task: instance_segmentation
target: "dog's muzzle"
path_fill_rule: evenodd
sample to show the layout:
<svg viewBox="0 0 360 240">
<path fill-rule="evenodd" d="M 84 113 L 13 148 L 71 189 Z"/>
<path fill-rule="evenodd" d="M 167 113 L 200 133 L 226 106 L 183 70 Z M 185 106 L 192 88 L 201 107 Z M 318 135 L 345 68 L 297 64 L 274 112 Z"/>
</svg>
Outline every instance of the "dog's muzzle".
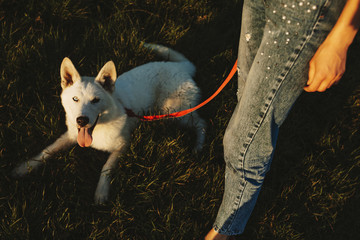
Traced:
<svg viewBox="0 0 360 240">
<path fill-rule="evenodd" d="M 92 143 L 93 139 L 92 137 L 92 133 L 98 121 L 99 117 L 99 115 L 98 115 L 94 124 L 90 127 L 85 127 L 89 122 L 89 118 L 85 116 L 81 116 L 76 119 L 76 121 L 78 125 L 78 134 L 77 141 L 80 147 L 89 147 Z"/>
</svg>

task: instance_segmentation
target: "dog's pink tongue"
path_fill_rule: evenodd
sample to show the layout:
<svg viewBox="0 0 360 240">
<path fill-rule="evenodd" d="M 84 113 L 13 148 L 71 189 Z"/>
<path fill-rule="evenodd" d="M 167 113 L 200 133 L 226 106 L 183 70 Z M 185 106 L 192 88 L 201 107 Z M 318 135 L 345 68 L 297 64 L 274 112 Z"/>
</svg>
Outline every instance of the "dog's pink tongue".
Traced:
<svg viewBox="0 0 360 240">
<path fill-rule="evenodd" d="M 91 145 L 92 141 L 92 137 L 89 131 L 89 128 L 80 128 L 79 130 L 77 139 L 79 146 L 84 147 L 89 147 Z"/>
</svg>

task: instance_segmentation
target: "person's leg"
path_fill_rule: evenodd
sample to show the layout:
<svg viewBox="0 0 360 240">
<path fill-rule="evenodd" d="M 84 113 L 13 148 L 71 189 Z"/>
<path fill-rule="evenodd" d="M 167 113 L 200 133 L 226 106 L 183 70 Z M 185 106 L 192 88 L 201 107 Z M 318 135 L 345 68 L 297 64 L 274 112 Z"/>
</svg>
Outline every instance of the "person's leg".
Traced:
<svg viewBox="0 0 360 240">
<path fill-rule="evenodd" d="M 253 63 L 255 56 L 257 55 L 258 49 L 261 43 L 264 32 L 264 28 L 266 23 L 265 18 L 265 8 L 263 0 L 244 0 L 242 12 L 241 29 L 240 37 L 239 41 L 238 60 L 238 85 L 237 96 L 239 101 L 240 101 L 250 69 Z M 229 236 L 218 233 L 213 227 L 206 236 L 204 240 L 227 240 Z"/>
<path fill-rule="evenodd" d="M 241 29 L 240 37 L 239 41 L 238 60 L 237 72 L 238 74 L 238 86 L 237 95 L 239 101 L 244 89 L 246 80 L 249 72 L 262 40 L 264 25 L 265 27 L 265 10 L 263 0 L 244 0 L 242 12 Z M 204 240 L 224 240 L 228 239 L 226 235 L 221 234 L 213 228 L 208 232 Z"/>
<path fill-rule="evenodd" d="M 246 78 L 240 80 L 245 82 L 241 91 L 241 96 L 226 131 L 224 138 L 224 155 L 226 164 L 225 177 L 225 189 L 223 199 L 214 227 L 215 232 L 225 235 L 236 235 L 242 233 L 253 209 L 266 173 L 269 169 L 276 142 L 279 128 L 285 119 L 291 107 L 302 91 L 307 80 L 308 62 L 333 26 L 341 11 L 344 1 L 329 1 L 325 0 L 309 3 L 302 0 L 292 1 L 286 0 L 282 5 L 277 1 L 265 0 L 266 23 L 261 43 Z M 252 41 L 251 37 L 245 40 Z"/>
</svg>

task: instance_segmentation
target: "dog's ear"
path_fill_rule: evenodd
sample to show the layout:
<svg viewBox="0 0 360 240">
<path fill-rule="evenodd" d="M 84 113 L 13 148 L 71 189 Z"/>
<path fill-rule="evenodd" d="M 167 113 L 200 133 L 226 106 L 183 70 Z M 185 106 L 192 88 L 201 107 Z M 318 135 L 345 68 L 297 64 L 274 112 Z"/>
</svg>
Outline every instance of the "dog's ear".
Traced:
<svg viewBox="0 0 360 240">
<path fill-rule="evenodd" d="M 79 81 L 81 78 L 79 74 L 74 66 L 72 62 L 69 58 L 65 57 L 62 62 L 60 70 L 61 82 L 61 87 L 64 89 L 74 84 L 74 82 Z"/>
<path fill-rule="evenodd" d="M 105 90 L 111 93 L 114 91 L 115 82 L 117 77 L 116 72 L 116 70 L 114 62 L 110 61 L 106 63 L 102 68 L 95 79 L 95 81 L 99 82 Z"/>
</svg>

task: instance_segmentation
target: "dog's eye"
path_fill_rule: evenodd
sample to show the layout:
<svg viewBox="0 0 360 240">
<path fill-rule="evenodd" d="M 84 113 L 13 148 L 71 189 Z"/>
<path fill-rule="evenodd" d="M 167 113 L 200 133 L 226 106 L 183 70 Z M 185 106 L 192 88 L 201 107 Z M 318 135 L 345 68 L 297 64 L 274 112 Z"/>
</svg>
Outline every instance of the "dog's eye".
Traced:
<svg viewBox="0 0 360 240">
<path fill-rule="evenodd" d="M 73 99 L 73 101 L 78 102 L 79 100 L 79 98 L 75 96 L 71 99 Z"/>
<path fill-rule="evenodd" d="M 96 97 L 90 101 L 92 102 L 90 103 L 94 104 L 99 102 L 100 100 L 100 99 Z"/>
</svg>

